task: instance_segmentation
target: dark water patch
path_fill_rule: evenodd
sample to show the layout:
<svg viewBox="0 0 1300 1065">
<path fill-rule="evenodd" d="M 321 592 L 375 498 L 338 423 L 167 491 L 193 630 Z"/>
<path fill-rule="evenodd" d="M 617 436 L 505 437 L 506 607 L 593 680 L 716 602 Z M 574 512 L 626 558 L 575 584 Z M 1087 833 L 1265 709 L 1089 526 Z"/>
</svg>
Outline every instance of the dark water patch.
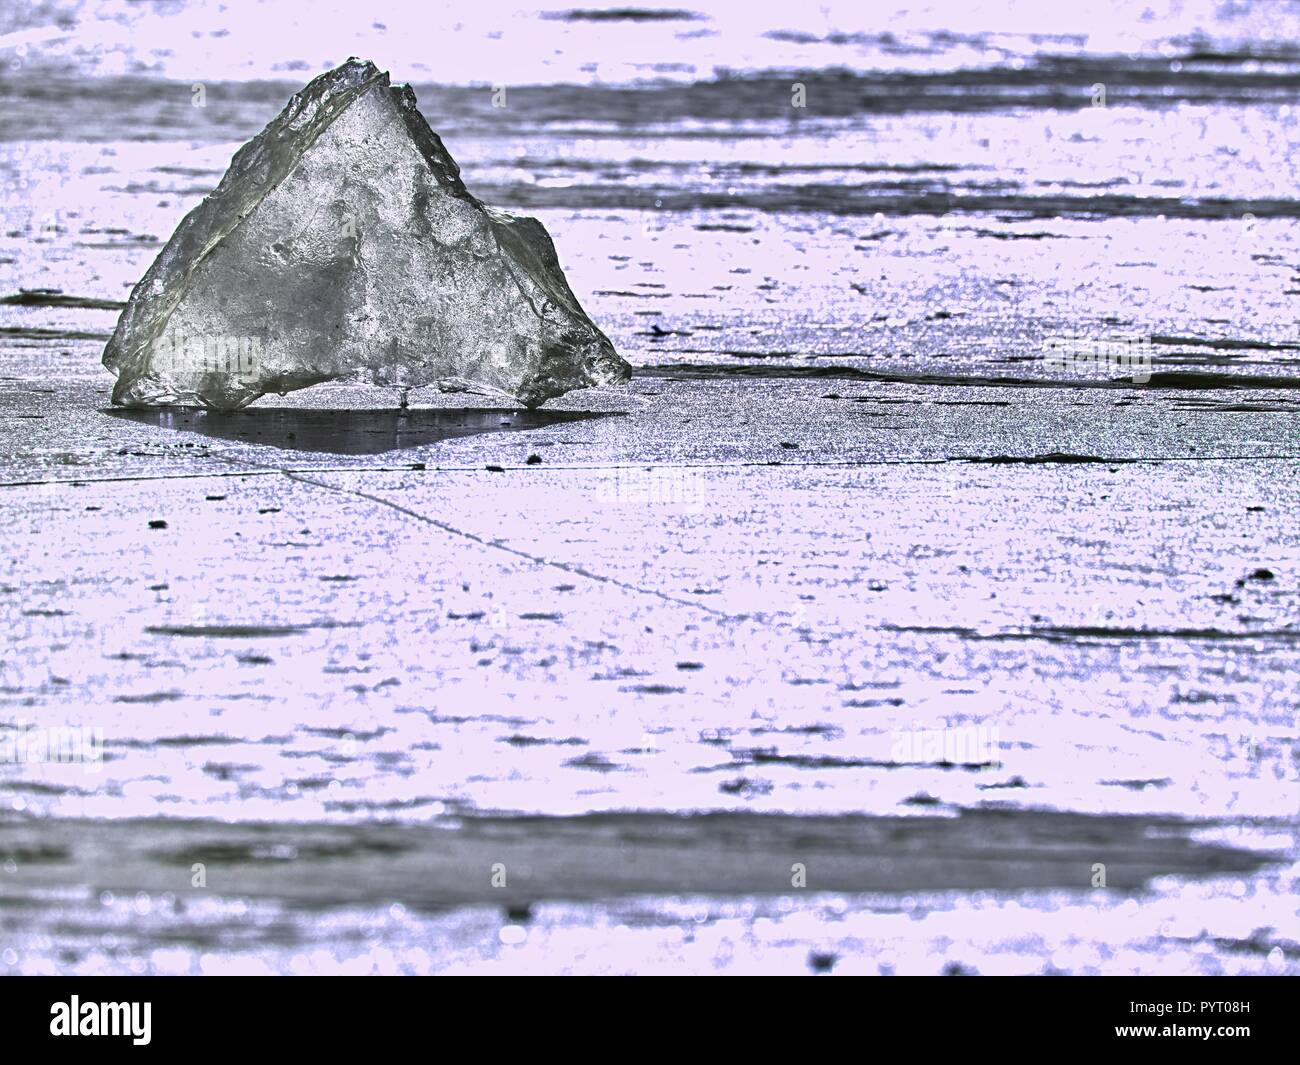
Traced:
<svg viewBox="0 0 1300 1065">
<path fill-rule="evenodd" d="M 1175 336 L 1154 334 L 1150 337 L 1151 344 L 1182 347 L 1196 347 L 1229 350 L 1270 351 L 1300 351 L 1300 343 L 1279 342 L 1249 339 L 1221 338 L 1206 338 Z"/>
<path fill-rule="evenodd" d="M 1258 218 L 1300 218 L 1300 200 L 1285 198 L 1252 199 L 1172 197 L 1112 194 L 1084 195 L 1016 193 L 1011 185 L 1002 185 L 998 191 L 982 191 L 977 188 L 915 185 L 902 190 L 893 185 L 856 184 L 829 182 L 777 183 L 746 189 L 710 184 L 631 183 L 622 181 L 605 183 L 587 182 L 564 186 L 476 183 L 475 194 L 510 210 L 598 210 L 628 212 L 748 210 L 767 213 L 803 213 L 853 217 L 882 215 L 893 217 L 995 216 L 1006 223 L 1068 219 L 1148 218 L 1239 221 L 1245 213 Z M 572 136 L 587 135 L 575 130 Z"/>
<path fill-rule="evenodd" d="M 256 842 L 226 843 L 215 841 L 201 852 L 207 862 L 236 864 L 272 862 L 316 862 L 400 855 L 410 852 L 411 846 L 401 841 L 378 838 L 361 838 L 326 842 L 277 842 L 272 839 Z M 151 851 L 151 856 L 164 863 L 171 861 L 189 862 L 193 855 L 161 850 Z"/>
<path fill-rule="evenodd" d="M 69 786 L 52 784 L 41 781 L 26 781 L 19 779 L 5 781 L 4 789 L 11 792 L 54 796 L 73 794 L 81 794 L 80 790 Z"/>
<path fill-rule="evenodd" d="M 684 688 L 661 684 L 645 684 L 622 687 L 618 690 L 637 694 L 660 695 L 682 694 L 686 692 Z"/>
<path fill-rule="evenodd" d="M 995 465 L 1026 464 L 1060 464 L 1064 465 L 1077 464 L 1101 464 L 1105 465 L 1134 463 L 1141 460 L 1128 458 L 1115 459 L 1082 454 L 1052 452 L 1042 455 L 1018 456 L 999 455 L 989 456 L 963 456 L 951 457 L 948 461 L 959 461 L 971 463 Z"/>
<path fill-rule="evenodd" d="M 843 736 L 843 730 L 835 726 L 823 724 L 809 724 L 811 725 L 796 726 L 756 728 L 750 730 L 751 734 L 757 735 L 772 734 L 782 734 L 820 736 L 833 739 Z"/>
<path fill-rule="evenodd" d="M 744 797 L 760 796 L 769 794 L 774 790 L 774 786 L 771 782 L 740 777 L 732 780 L 725 781 L 719 784 L 719 791 L 728 795 Z"/>
<path fill-rule="evenodd" d="M 1148 382 L 1136 386 L 1131 378 L 1101 380 L 1055 380 L 1047 378 L 916 373 L 877 371 L 839 365 L 814 366 L 677 363 L 638 367 L 637 376 L 675 380 L 701 380 L 735 377 L 770 379 L 847 380 L 907 384 L 967 387 L 1077 389 L 1259 390 L 1300 390 L 1300 377 L 1181 371 L 1155 371 Z M 870 358 L 865 353 L 842 353 L 835 358 Z M 871 397 L 861 397 L 864 401 L 884 402 Z"/>
<path fill-rule="evenodd" d="M 70 861 L 71 856 L 66 848 L 38 844 L 7 847 L 0 842 L 0 862 L 12 862 L 22 865 L 60 863 Z"/>
<path fill-rule="evenodd" d="M 1277 403 L 1238 403 L 1232 404 L 1188 400 L 1172 404 L 1170 410 L 1195 411 L 1215 413 L 1300 413 L 1300 405 Z"/>
<path fill-rule="evenodd" d="M 252 638 L 274 638 L 307 634 L 313 629 L 341 627 L 345 624 L 331 622 L 305 625 L 285 625 L 281 626 L 228 624 L 224 625 L 172 625 L 148 626 L 145 631 L 155 635 L 185 637 L 247 639 Z"/>
<path fill-rule="evenodd" d="M 184 197 L 202 196 L 212 191 L 212 185 L 200 185 L 180 187 L 152 182 L 130 182 L 122 187 L 107 186 L 104 191 L 132 195 L 172 195 Z M 156 241 L 157 237 L 153 235 L 142 235 L 131 239 L 143 242 Z"/>
<path fill-rule="evenodd" d="M 1291 43 L 1258 41 L 1249 43 L 1242 47 L 1231 49 L 1207 48 L 1202 45 L 1189 45 L 1189 50 L 1179 58 L 1183 64 L 1243 65 L 1260 63 L 1293 64 L 1300 62 L 1300 49 Z"/>
<path fill-rule="evenodd" d="M 734 759 L 733 763 L 719 768 L 733 770 L 747 766 L 782 765 L 800 769 L 852 769 L 863 768 L 891 770 L 909 768 L 978 771 L 994 767 L 1000 763 L 988 762 L 953 762 L 945 759 L 926 761 L 903 761 L 845 757 L 826 755 L 782 754 L 773 749 L 738 749 L 731 752 Z"/>
<path fill-rule="evenodd" d="M 976 229 L 973 235 L 983 238 L 1010 241 L 1028 240 L 1069 239 L 1065 234 L 1057 234 L 1046 232 L 1023 233 L 1012 231 L 999 231 L 983 229 Z"/>
<path fill-rule="evenodd" d="M 617 764 L 597 752 L 589 752 L 579 757 L 567 760 L 563 763 L 565 767 L 582 769 L 602 773 L 614 772 L 620 768 Z"/>
<path fill-rule="evenodd" d="M 772 163 L 743 161 L 745 162 L 718 162 L 713 172 L 718 175 L 757 176 L 777 177 L 788 174 L 833 171 L 837 173 L 886 174 L 946 174 L 993 170 L 994 168 L 985 164 L 903 163 L 866 162 L 862 163 L 837 162 L 811 163 L 788 162 Z M 645 160 L 646 169 L 660 169 L 665 165 L 679 165 Z M 689 164 L 679 164 L 684 171 Z M 870 239 L 867 235 L 857 239 Z"/>
<path fill-rule="evenodd" d="M 183 693 L 176 691 L 166 691 L 135 695 L 119 695 L 114 698 L 114 703 L 125 704 L 146 705 L 177 701 L 184 698 Z"/>
<path fill-rule="evenodd" d="M 1161 640 L 1212 641 L 1300 640 L 1300 629 L 1280 629 L 1245 631 L 1232 631 L 1209 628 L 1146 629 L 1102 626 L 1044 626 L 1018 630 L 983 632 L 969 627 L 884 625 L 880 628 L 885 631 L 923 635 L 946 635 L 974 641 L 1008 641 L 1043 640 L 1068 644 L 1084 639 L 1157 641 Z"/>
<path fill-rule="evenodd" d="M 901 767 L 903 763 L 875 759 L 822 755 L 783 754 L 771 748 L 765 749 L 756 748 L 752 749 L 735 749 L 730 752 L 734 760 L 730 765 L 721 768 L 733 770 L 747 766 L 780 765 L 803 769 L 851 769 L 858 768 L 891 769 Z"/>
<path fill-rule="evenodd" d="M 183 735 L 164 736 L 146 740 L 138 739 L 106 740 L 105 747 L 119 748 L 131 750 L 149 751 L 159 748 L 187 749 L 195 747 L 237 745 L 247 742 L 228 735 L 221 734 L 211 735 L 201 735 L 181 734 Z"/>
<path fill-rule="evenodd" d="M 127 305 L 123 302 L 64 294 L 60 289 L 20 289 L 18 293 L 0 298 L 0 305 L 31 307 L 80 308 L 88 309 L 121 310 Z"/>
<path fill-rule="evenodd" d="M 765 32 L 762 36 L 770 40 L 801 45 L 823 44 L 835 46 L 848 46 L 856 48 L 879 48 L 891 54 L 932 54 L 936 49 L 914 45 L 902 45 L 892 32 L 877 33 L 833 31 L 822 35 L 807 31 L 791 29 L 778 29 Z M 973 46 L 982 46 L 987 37 L 962 37 L 963 42 Z M 955 44 L 957 35 L 946 34 L 950 44 Z"/>
<path fill-rule="evenodd" d="M 1206 389 L 1210 390 L 1223 389 L 1300 389 L 1300 376 L 1274 376 L 1251 374 L 1206 373 L 1174 371 L 1154 371 L 1142 388 L 1154 388 L 1178 390 Z"/>
<path fill-rule="evenodd" d="M 223 172 L 219 170 L 171 165 L 165 165 L 152 168 L 154 172 L 191 177 L 211 177 L 219 180 Z"/>
<path fill-rule="evenodd" d="M 1231 631 L 1209 628 L 1140 629 L 1102 626 L 1061 626 L 1036 628 L 1023 635 L 1029 638 L 1042 638 L 1068 640 L 1083 638 L 1113 640 L 1163 640 L 1168 639 L 1218 642 L 1223 641 L 1235 641 L 1272 640 L 1293 641 L 1300 640 L 1300 629 L 1281 629 L 1246 631 Z M 1008 638 L 1018 638 L 1013 635 Z"/>
<path fill-rule="evenodd" d="M 681 9 L 650 9 L 626 7 L 624 8 L 592 9 L 573 9 L 556 12 L 542 12 L 538 17 L 544 20 L 572 22 L 631 22 L 704 21 L 705 15 Z"/>
<path fill-rule="evenodd" d="M 114 242 L 78 242 L 78 247 L 100 250 L 116 250 L 126 248 L 162 248 L 162 241 L 149 237 L 139 237 L 128 241 Z"/>
<path fill-rule="evenodd" d="M 231 781 L 236 777 L 243 774 L 259 771 L 261 767 L 255 764 L 241 763 L 220 763 L 208 762 L 203 765 L 201 770 L 204 774 L 225 782 Z"/>
<path fill-rule="evenodd" d="M 1150 359 L 1153 366 L 1213 366 L 1226 367 L 1294 365 L 1294 361 L 1278 358 L 1265 362 L 1249 359 L 1241 352 L 1231 352 L 1200 350 L 1153 354 Z M 1033 361 L 1031 356 L 1023 361 Z"/>
<path fill-rule="evenodd" d="M 761 351 L 741 349 L 718 349 L 683 347 L 674 347 L 674 353 L 683 354 L 717 354 L 739 359 L 754 359 L 761 360 L 770 359 L 793 358 L 798 357 L 800 353 L 794 351 L 784 350 Z M 859 356 L 853 355 L 842 356 L 828 355 L 818 357 L 829 358 L 846 357 L 850 358 Z M 661 331 L 661 335 L 668 335 L 668 331 Z"/>
<path fill-rule="evenodd" d="M 983 634 L 974 638 L 992 640 L 1023 640 L 1043 639 L 1051 642 L 1070 644 L 1082 639 L 1134 641 L 1158 641 L 1169 640 L 1217 642 L 1240 642 L 1271 641 L 1294 642 L 1300 640 L 1300 630 L 1288 629 L 1263 629 L 1251 631 L 1233 631 L 1210 628 L 1189 628 L 1145 629 L 1101 626 L 1054 626 L 1000 634 Z"/>
<path fill-rule="evenodd" d="M 306 727 L 301 730 L 308 734 L 319 737 L 340 740 L 354 739 L 358 741 L 364 742 L 380 738 L 394 729 L 381 726 L 369 732 L 335 727 Z"/>
<path fill-rule="evenodd" d="M 207 83 L 208 95 L 205 108 L 194 108 L 190 83 L 137 76 L 116 76 L 86 80 L 49 71 L 40 76 L 0 80 L 0 140 L 63 139 L 99 141 L 125 140 L 148 141 L 185 140 L 209 143 L 246 140 L 282 108 L 286 99 L 303 86 L 275 81 Z"/>
<path fill-rule="evenodd" d="M 1023 777 L 1016 775 L 1006 781 L 993 783 L 977 784 L 978 790 L 1014 790 L 1025 789 L 1029 787 Z"/>
<path fill-rule="evenodd" d="M 469 723 L 484 723 L 488 722 L 502 724 L 517 728 L 536 723 L 527 719 L 496 714 L 459 715 L 451 714 L 442 714 L 432 711 L 423 711 L 430 722 L 436 724 L 463 725 Z M 402 712 L 413 712 L 409 708 Z"/>
<path fill-rule="evenodd" d="M 406 812 L 437 804 L 446 807 L 453 804 L 433 796 L 418 796 L 410 799 L 362 800 L 350 801 L 336 800 L 325 803 L 325 808 L 330 811 L 344 814 L 372 816 Z"/>
<path fill-rule="evenodd" d="M 29 340 L 54 341 L 72 340 L 107 341 L 112 334 L 106 332 L 94 331 L 17 327 L 0 327 L 0 337 Z"/>
<path fill-rule="evenodd" d="M 1189 63 L 1175 73 L 1166 57 L 1117 55 L 1084 57 L 1028 56 L 1020 70 L 1003 61 L 981 68 L 852 71 L 844 69 L 719 70 L 715 76 L 692 82 L 649 79 L 639 84 L 560 84 L 511 87 L 510 108 L 495 108 L 478 86 L 415 85 L 420 100 L 437 99 L 440 134 L 520 137 L 538 132 L 601 136 L 602 130 L 669 126 L 669 136 L 715 135 L 699 122 L 725 123 L 741 134 L 758 121 L 790 121 L 790 84 L 803 83 L 820 119 L 886 114 L 1016 112 L 1040 109 L 1075 111 L 1093 107 L 1091 85 L 1106 84 L 1109 104 L 1166 110 L 1184 106 L 1291 103 L 1300 88 L 1300 64 Z M 302 81 L 207 82 L 206 107 L 193 107 L 191 83 L 140 76 L 111 76 L 86 80 L 52 71 L 0 81 L 0 139 L 166 140 L 205 143 L 243 142 L 257 132 L 302 85 Z M 701 20 L 689 10 L 619 9 L 547 13 L 541 17 L 574 22 L 639 23 Z M 175 176 L 202 178 L 209 174 L 176 168 Z"/>
<path fill-rule="evenodd" d="M 524 748 L 538 746 L 586 746 L 588 741 L 576 737 L 570 737 L 561 739 L 543 738 L 535 737 L 522 734 L 515 734 L 504 738 L 500 741 L 518 748 Z"/>
<path fill-rule="evenodd" d="M 419 447 L 458 437 L 542 428 L 613 416 L 607 413 L 545 410 L 474 409 L 401 409 L 395 408 L 378 410 L 335 410 L 252 407 L 241 411 L 222 412 L 182 407 L 143 409 L 107 409 L 102 414 L 164 429 L 194 432 L 212 438 L 290 450 L 353 455 L 373 455 L 400 449 Z"/>
<path fill-rule="evenodd" d="M 1255 929 L 1248 938 L 1212 937 L 1210 941 L 1219 949 L 1231 952 L 1265 957 L 1279 949 L 1287 960 L 1300 958 L 1300 942 L 1285 939 L 1269 934 L 1273 929 Z"/>
<path fill-rule="evenodd" d="M 1154 816 L 1072 814 L 990 805 L 942 816 L 793 815 L 726 812 L 696 814 L 616 813 L 570 817 L 478 816 L 466 812 L 440 827 L 373 822 L 352 825 L 236 823 L 168 820 L 78 821 L 21 818 L 0 822 L 0 854 L 35 848 L 58 850 L 68 857 L 34 871 L 30 883 L 44 891 L 90 884 L 122 896 L 176 890 L 177 869 L 189 870 L 196 857 L 224 868 L 219 891 L 233 897 L 274 900 L 297 909 L 400 902 L 410 907 L 595 899 L 640 894 L 789 895 L 790 854 L 819 872 L 818 890 L 844 892 L 986 889 L 1078 888 L 1080 871 L 1104 862 L 1111 888 L 1138 889 L 1160 876 L 1205 877 L 1250 873 L 1284 857 L 1195 839 L 1195 835 L 1221 823 Z M 496 889 L 482 873 L 496 862 L 529 871 L 526 880 Z"/>
</svg>

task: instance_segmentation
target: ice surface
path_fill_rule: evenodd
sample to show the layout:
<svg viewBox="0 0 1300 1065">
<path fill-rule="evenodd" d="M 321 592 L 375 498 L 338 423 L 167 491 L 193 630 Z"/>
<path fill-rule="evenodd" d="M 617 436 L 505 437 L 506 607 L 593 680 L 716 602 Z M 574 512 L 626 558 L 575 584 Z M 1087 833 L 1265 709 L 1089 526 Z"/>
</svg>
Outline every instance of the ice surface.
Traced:
<svg viewBox="0 0 1300 1065">
<path fill-rule="evenodd" d="M 195 404 L 222 409 L 237 409 L 270 392 L 281 394 L 325 381 L 354 377 L 404 389 L 425 386 L 509 397 L 531 407 L 576 388 L 627 380 L 631 369 L 581 308 L 563 276 L 551 238 L 538 220 L 499 212 L 475 200 L 461 181 L 458 167 L 419 112 L 410 86 L 395 86 L 369 61 L 352 59 L 311 82 L 264 131 L 237 152 L 217 189 L 185 218 L 134 291 L 104 352 L 104 364 L 119 376 L 111 398 L 119 405 Z"/>
</svg>

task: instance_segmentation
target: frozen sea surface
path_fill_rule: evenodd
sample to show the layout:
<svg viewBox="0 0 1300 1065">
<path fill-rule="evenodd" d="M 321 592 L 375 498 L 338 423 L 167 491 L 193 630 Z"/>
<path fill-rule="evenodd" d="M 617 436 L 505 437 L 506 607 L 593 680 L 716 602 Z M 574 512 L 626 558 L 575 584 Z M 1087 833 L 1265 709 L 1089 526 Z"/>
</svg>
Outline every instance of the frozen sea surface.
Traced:
<svg viewBox="0 0 1300 1065">
<path fill-rule="evenodd" d="M 57 726 L 102 729 L 102 764 L 0 764 L 0 967 L 22 972 L 421 971 L 1300 972 L 1296 892 L 1300 627 L 1297 112 L 1300 28 L 1283 5 L 1078 6 L 1040 27 L 1036 8 L 962 7 L 862 21 L 853 6 L 808 20 L 780 6 L 602 18 L 556 5 L 532 18 L 477 4 L 433 62 L 413 31 L 419 5 L 382 15 L 275 4 L 251 19 L 197 4 L 8 7 L 0 20 L 0 500 L 7 548 L 0 564 L 0 725 L 33 741 Z M 408 79 L 477 196 L 542 218 L 582 304 L 638 370 L 629 389 L 575 394 L 534 414 L 423 397 L 402 417 L 391 394 L 348 386 L 314 389 L 237 414 L 111 412 L 100 356 L 120 304 L 181 217 L 215 186 L 231 155 L 309 77 L 355 52 Z M 1151 359 L 1148 382 L 1044 357 L 1055 336 L 1136 341 Z M 345 50 L 293 28 L 292 19 L 334 22 Z"/>
</svg>

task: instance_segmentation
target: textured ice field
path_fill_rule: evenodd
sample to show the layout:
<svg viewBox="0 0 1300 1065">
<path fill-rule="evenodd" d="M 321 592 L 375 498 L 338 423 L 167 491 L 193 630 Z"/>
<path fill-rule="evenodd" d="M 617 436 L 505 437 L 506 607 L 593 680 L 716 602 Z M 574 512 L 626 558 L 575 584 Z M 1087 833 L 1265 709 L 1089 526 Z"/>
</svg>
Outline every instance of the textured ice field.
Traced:
<svg viewBox="0 0 1300 1065">
<path fill-rule="evenodd" d="M 197 109 L 183 68 L 116 69 L 87 52 L 77 80 L 36 40 L 0 83 L 0 299 L 0 609 L 0 726 L 34 740 L 57 726 L 102 729 L 102 764 L 0 764 L 0 967 L 18 971 L 377 971 L 1296 972 L 1300 437 L 1297 432 L 1296 43 L 1260 6 L 1218 22 L 1189 8 L 1162 41 L 1111 11 L 1088 41 L 898 27 L 892 41 L 773 21 L 743 38 L 727 19 L 634 22 L 634 32 L 677 40 L 692 68 L 640 86 L 583 73 L 584 22 L 541 19 L 570 65 L 492 107 L 490 86 L 416 86 L 422 108 L 481 199 L 542 218 L 582 305 L 638 370 L 628 389 L 574 394 L 536 414 L 415 395 L 408 416 L 382 391 L 324 386 L 233 415 L 113 413 L 99 357 L 120 303 L 182 215 L 215 186 L 230 156 L 329 55 L 266 85 L 204 53 L 207 107 Z M 1151 359 L 1149 382 L 1047 360 L 1049 338 L 1136 339 Z M 744 79 L 712 76 L 727 48 Z M 791 82 L 806 84 L 808 108 L 791 110 Z"/>
</svg>

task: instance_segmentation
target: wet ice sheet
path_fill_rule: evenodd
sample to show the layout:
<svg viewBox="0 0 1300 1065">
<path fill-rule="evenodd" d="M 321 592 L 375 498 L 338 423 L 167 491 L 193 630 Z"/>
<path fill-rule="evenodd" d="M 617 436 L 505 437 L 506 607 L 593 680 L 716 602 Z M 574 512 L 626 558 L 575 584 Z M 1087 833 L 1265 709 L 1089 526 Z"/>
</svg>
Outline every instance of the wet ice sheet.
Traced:
<svg viewBox="0 0 1300 1065">
<path fill-rule="evenodd" d="M 842 199 L 859 179 L 842 165 L 827 177 L 825 198 L 787 202 L 763 198 L 792 179 L 803 196 L 807 175 L 770 159 L 737 188 L 734 176 L 711 162 L 719 144 L 691 145 L 688 161 L 657 176 L 641 200 L 616 199 L 600 210 L 599 182 L 587 172 L 571 176 L 562 197 L 522 195 L 514 166 L 492 182 L 498 142 L 449 143 L 489 202 L 536 212 L 560 245 L 569 281 L 620 349 L 641 366 L 672 362 L 852 365 L 897 372 L 1060 379 L 1044 365 L 1046 340 L 1062 334 L 1149 340 L 1156 368 L 1296 377 L 1292 305 L 1297 297 L 1294 203 L 1279 216 L 1262 201 L 1282 192 L 1237 182 L 1263 172 L 1294 188 L 1295 175 L 1280 174 L 1273 161 L 1291 152 L 1222 165 L 1216 153 L 1240 142 L 1242 129 L 1221 130 L 1207 142 L 1198 128 L 1167 130 L 1144 114 L 1125 138 L 1196 145 L 1197 159 L 1084 160 L 1065 156 L 1061 172 L 1097 171 L 1099 181 L 1125 185 L 1129 207 L 1087 188 L 1072 202 L 1018 200 L 1058 180 L 1042 171 L 895 174 L 881 173 L 882 200 L 857 204 Z M 170 174 L 178 149 L 173 145 L 6 145 L 13 188 L 23 192 L 6 212 L 15 225 L 0 246 L 0 289 L 39 287 L 122 299 L 179 217 L 213 187 L 221 170 L 183 177 Z M 4 307 L 0 321 L 16 344 L 40 350 L 71 371 L 82 361 L 60 356 L 82 334 L 106 336 L 115 321 L 113 311 Z M 643 147 L 630 139 L 608 146 L 591 165 L 616 190 L 626 189 Z M 1128 188 L 1127 166 L 1163 173 L 1206 174 L 1207 190 Z M 823 140 L 801 135 L 779 152 L 813 150 Z M 942 168 L 956 150 L 945 136 L 930 164 Z M 526 156 L 522 163 L 532 172 L 569 164 Z M 80 199 L 101 203 L 94 220 L 68 204 Z M 1282 142 L 1289 126 L 1274 116 L 1271 141 Z M 202 151 L 224 162 L 237 143 Z M 709 190 L 721 185 L 738 190 L 715 204 Z M 974 138 L 984 130 L 985 120 L 957 133 Z M 101 217 L 112 217 L 116 235 L 104 236 Z M 1202 200 L 1209 206 L 1190 213 L 1178 205 Z M 978 195 L 978 185 L 998 184 L 998 194 Z M 873 146 L 883 165 L 893 149 Z M 1012 157 L 1028 146 L 1003 145 Z"/>
<path fill-rule="evenodd" d="M 104 773 L 52 766 L 13 777 L 14 795 L 30 811 L 116 816 L 202 811 L 232 818 L 428 817 L 458 807 L 568 813 L 591 809 L 898 810 L 911 799 L 964 805 L 990 799 L 1080 809 L 1272 816 L 1294 797 L 1296 463 L 1290 413 L 1179 412 L 1180 396 L 1116 407 L 1106 391 L 1002 391 L 1010 408 L 986 405 L 990 390 L 880 386 L 828 400 L 819 383 L 763 382 L 737 386 L 734 420 L 718 417 L 718 383 L 664 382 L 627 395 L 625 415 L 471 436 L 368 458 L 308 453 L 80 413 L 74 418 L 127 444 L 126 457 L 62 444 L 90 467 L 49 466 L 50 483 L 10 487 L 4 499 L 12 546 L 2 603 L 17 639 L 6 658 L 4 700 L 11 720 L 54 726 L 74 707 L 106 729 Z M 899 738 L 944 729 L 998 729 L 998 765 L 944 767 L 941 757 L 897 753 Z M 79 553 L 56 558 L 42 550 L 52 534 L 69 543 L 79 529 Z M 138 554 L 131 570 L 116 564 L 125 543 Z M 177 471 L 161 482 L 153 465 L 164 456 Z M 1058 451 L 1097 461 L 1044 462 Z M 1196 419 L 1195 446 L 1177 423 Z"/>
<path fill-rule="evenodd" d="M 206 899 L 175 918 L 173 897 L 49 896 L 38 901 L 41 922 L 11 939 L 3 959 L 10 973 L 201 975 L 266 974 L 587 973 L 798 975 L 821 970 L 844 975 L 1090 975 L 1292 975 L 1297 971 L 1295 941 L 1272 934 L 1273 922 L 1292 923 L 1294 884 L 1260 885 L 1244 890 L 1231 882 L 1169 886 L 1152 896 L 1072 898 L 1031 892 L 1011 900 L 991 895 L 913 896 L 867 900 L 854 897 L 766 899 L 658 898 L 580 905 L 538 904 L 523 923 L 495 907 L 469 907 L 436 916 L 414 914 L 399 905 L 305 913 L 241 900 Z M 1205 917 L 1187 919 L 1191 904 Z"/>
<path fill-rule="evenodd" d="M 455 85 L 484 83 L 484 66 L 504 53 L 516 60 L 519 84 L 569 83 L 587 88 L 651 78 L 680 83 L 710 76 L 717 70 L 830 68 L 877 73 L 961 73 L 963 68 L 1006 63 L 1015 74 L 1025 70 L 1024 57 L 1102 62 L 1117 56 L 1140 58 L 1167 76 L 1170 59 L 1193 58 L 1212 69 L 1225 62 L 1255 59 L 1263 74 L 1293 64 L 1300 26 L 1292 9 L 1274 4 L 1220 6 L 1207 0 L 1151 3 L 1140 12 L 1114 0 L 1078 4 L 1059 10 L 987 0 L 957 5 L 877 5 L 866 28 L 857 3 L 831 2 L 797 14 L 776 0 L 761 0 L 739 7 L 724 0 L 702 0 L 687 10 L 614 5 L 575 8 L 566 0 L 539 0 L 524 17 L 509 0 L 488 0 L 469 9 L 442 12 L 413 1 L 386 4 L 381 19 L 342 0 L 277 6 L 252 24 L 236 9 L 213 0 L 146 8 L 121 3 L 93 4 L 69 0 L 53 25 L 44 6 L 13 5 L 0 24 L 10 47 L 30 46 L 15 54 L 20 66 L 46 76 L 70 71 L 104 77 L 125 72 L 175 78 L 271 78 L 341 62 L 347 54 L 331 54 L 340 42 L 390 53 L 405 77 L 436 77 Z M 432 36 L 447 43 L 435 62 L 421 41 Z M 325 41 L 310 32 L 323 23 L 332 29 Z"/>
<path fill-rule="evenodd" d="M 87 57 L 29 55 L 0 87 L 0 171 L 6 190 L 0 293 L 58 287 L 65 298 L 0 303 L 0 475 L 11 545 L 0 572 L 4 623 L 19 634 L 4 671 L 5 722 L 63 724 L 71 708 L 103 729 L 108 759 L 95 775 L 80 766 L 9 769 L 0 794 L 16 820 L 86 817 L 85 840 L 132 814 L 127 839 L 147 849 L 168 814 L 267 822 L 272 879 L 310 869 L 296 831 L 390 820 L 451 826 L 463 813 L 681 809 L 948 816 L 986 803 L 1129 815 L 1103 839 L 1168 813 L 1184 835 L 1284 857 L 1241 876 L 1150 881 L 1139 893 L 919 891 L 921 867 L 902 862 L 881 897 L 761 896 L 742 883 L 726 898 L 665 893 L 574 904 L 559 884 L 527 921 L 485 901 L 433 915 L 380 892 L 306 912 L 282 886 L 185 899 L 187 865 L 159 872 L 153 859 L 87 872 L 6 835 L 10 968 L 109 970 L 809 969 L 811 954 L 835 955 L 834 971 L 1293 971 L 1295 962 L 1295 291 L 1295 29 L 1280 5 L 1183 5 L 1144 22 L 1127 9 L 1053 11 L 1051 26 L 998 23 L 984 4 L 858 34 L 842 11 L 799 27 L 786 5 L 733 19 L 706 3 L 707 21 L 512 21 L 544 64 L 497 109 L 484 85 L 427 87 L 402 61 L 451 149 L 490 200 L 541 215 L 587 308 L 643 372 L 627 393 L 588 393 L 570 409 L 621 416 L 439 439 L 402 439 L 384 394 L 326 389 L 242 423 L 113 420 L 98 359 L 120 301 L 179 217 L 214 186 L 232 150 L 274 115 L 304 72 L 230 68 L 258 50 L 248 36 L 184 38 L 182 82 L 44 83 Z M 1046 378 L 1044 339 L 1070 331 L 1153 338 L 1150 387 L 1038 389 Z M 939 726 L 998 730 L 998 764 L 941 764 L 924 743 Z M 352 406 L 342 437 L 383 446 L 314 450 L 312 411 Z M 590 64 L 590 41 L 612 33 L 648 64 Z M 690 85 L 743 43 L 747 76 Z M 90 65 L 107 74 L 149 35 L 137 33 Z M 380 55 L 424 36 L 372 27 Z M 207 108 L 192 107 L 192 70 L 211 73 Z M 487 4 L 456 40 L 483 43 Z M 806 113 L 788 107 L 796 76 L 810 92 Z M 376 850 L 346 860 L 364 885 Z M 288 878 L 329 889 L 335 874 Z"/>
<path fill-rule="evenodd" d="M 0 903 L 15 916 L 0 962 L 8 971 L 115 973 L 725 972 L 903 974 L 1281 974 L 1295 971 L 1294 870 L 1240 877 L 1250 861 L 1182 840 L 1176 827 L 1082 818 L 990 813 L 957 820 L 731 819 L 721 822 L 628 817 L 569 823 L 536 819 L 467 822 L 460 831 L 219 826 L 210 824 L 0 824 L 0 848 L 7 856 Z M 1075 883 L 1094 869 L 1078 858 L 1106 861 L 1117 881 L 1110 888 L 1030 889 L 1029 884 Z M 209 862 L 224 885 L 215 891 L 185 885 L 196 862 Z M 792 856 L 807 864 L 810 890 L 783 890 Z M 1156 870 L 1210 877 L 1196 881 L 1158 875 L 1136 894 L 1130 888 Z M 509 884 L 489 886 L 489 860 L 509 870 Z M 939 891 L 942 882 L 990 886 L 991 890 Z M 706 881 L 727 895 L 693 893 L 688 886 Z M 865 894 L 868 883 L 893 890 Z"/>
</svg>

